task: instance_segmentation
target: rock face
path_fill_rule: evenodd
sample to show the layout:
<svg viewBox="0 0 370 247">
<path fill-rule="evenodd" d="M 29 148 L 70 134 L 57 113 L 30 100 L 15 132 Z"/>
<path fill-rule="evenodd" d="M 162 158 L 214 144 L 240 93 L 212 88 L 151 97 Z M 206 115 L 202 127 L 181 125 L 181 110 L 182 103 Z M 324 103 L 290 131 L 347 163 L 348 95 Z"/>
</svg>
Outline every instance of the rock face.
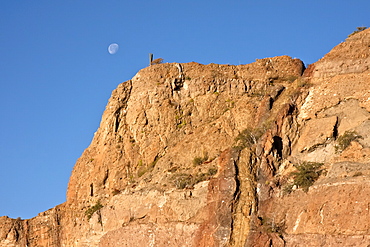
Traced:
<svg viewBox="0 0 370 247">
<path fill-rule="evenodd" d="M 204 65 L 194 63 L 153 65 L 142 70 L 130 80 L 119 85 L 113 92 L 102 118 L 101 124 L 90 145 L 78 160 L 73 170 L 68 187 L 66 202 L 27 220 L 0 217 L 0 246 L 51 246 L 55 247 L 110 246 L 367 246 L 370 242 L 369 210 L 370 174 L 370 30 L 365 30 L 349 38 L 317 62 L 306 69 L 301 61 L 287 56 L 261 59 L 252 64 L 235 66 L 214 64 Z"/>
</svg>

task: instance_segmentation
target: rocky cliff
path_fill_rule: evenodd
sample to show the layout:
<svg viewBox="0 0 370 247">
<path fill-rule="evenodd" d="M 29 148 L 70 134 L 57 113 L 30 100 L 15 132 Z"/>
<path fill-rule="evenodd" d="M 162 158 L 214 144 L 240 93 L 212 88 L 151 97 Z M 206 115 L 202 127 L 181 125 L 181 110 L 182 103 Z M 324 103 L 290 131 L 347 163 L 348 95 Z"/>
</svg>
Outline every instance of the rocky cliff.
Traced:
<svg viewBox="0 0 370 247">
<path fill-rule="evenodd" d="M 91 143 L 76 163 L 69 182 L 66 202 L 27 220 L 0 217 L 0 246 L 51 246 L 55 247 L 110 246 L 368 246 L 370 242 L 369 210 L 370 178 L 370 29 L 352 36 L 336 47 L 319 61 L 305 68 L 302 61 L 285 56 L 261 59 L 251 64 L 234 66 L 213 64 L 205 65 L 194 63 L 153 65 L 140 71 L 130 80 L 121 84 L 114 90 L 103 115 L 101 123 Z"/>
</svg>

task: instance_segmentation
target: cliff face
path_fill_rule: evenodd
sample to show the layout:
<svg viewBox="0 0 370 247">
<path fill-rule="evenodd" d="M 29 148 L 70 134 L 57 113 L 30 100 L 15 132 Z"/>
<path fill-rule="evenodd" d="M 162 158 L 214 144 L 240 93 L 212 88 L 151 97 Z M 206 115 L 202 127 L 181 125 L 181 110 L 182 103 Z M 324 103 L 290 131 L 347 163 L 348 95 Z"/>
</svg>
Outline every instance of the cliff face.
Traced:
<svg viewBox="0 0 370 247">
<path fill-rule="evenodd" d="M 369 63 L 370 30 L 365 30 L 349 38 L 316 63 L 305 69 L 301 61 L 286 56 L 262 59 L 247 65 L 160 64 L 143 69 L 132 79 L 119 85 L 113 92 L 102 118 L 101 124 L 90 145 L 76 163 L 69 182 L 66 202 L 29 220 L 12 219 L 0 216 L 0 246 L 245 246 L 363 246 L 370 242 L 369 214 L 370 138 L 370 80 Z"/>
</svg>

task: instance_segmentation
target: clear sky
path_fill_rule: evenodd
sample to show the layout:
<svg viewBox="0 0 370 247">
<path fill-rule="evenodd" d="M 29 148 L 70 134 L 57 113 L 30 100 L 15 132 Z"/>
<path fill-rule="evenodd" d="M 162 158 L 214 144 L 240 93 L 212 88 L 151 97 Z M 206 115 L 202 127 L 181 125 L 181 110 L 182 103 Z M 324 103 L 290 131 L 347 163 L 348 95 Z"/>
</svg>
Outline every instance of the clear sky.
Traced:
<svg viewBox="0 0 370 247">
<path fill-rule="evenodd" d="M 30 218 L 65 201 L 68 180 L 74 164 L 88 145 L 99 125 L 101 116 L 112 91 L 120 83 L 130 79 L 141 69 L 148 65 L 148 53 L 153 53 L 155 58 L 161 57 L 166 62 L 189 62 L 231 64 L 244 64 L 254 62 L 256 58 L 262 58 L 283 55 L 299 58 L 307 64 L 317 61 L 359 26 L 369 26 L 370 0 L 270 0 L 188 0 L 184 1 L 138 0 L 111 0 L 17 1 L 0 0 L 0 176 L 0 214 L 12 217 Z M 109 54 L 107 48 L 113 42 L 120 44 L 117 54 Z"/>
</svg>

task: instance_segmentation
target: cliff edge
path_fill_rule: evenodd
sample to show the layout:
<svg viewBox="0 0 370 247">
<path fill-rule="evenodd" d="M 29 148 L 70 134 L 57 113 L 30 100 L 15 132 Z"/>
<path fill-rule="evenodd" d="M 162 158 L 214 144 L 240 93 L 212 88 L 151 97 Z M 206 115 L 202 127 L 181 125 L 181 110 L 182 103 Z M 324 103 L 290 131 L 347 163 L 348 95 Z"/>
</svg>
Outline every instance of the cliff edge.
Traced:
<svg viewBox="0 0 370 247">
<path fill-rule="evenodd" d="M 121 84 L 113 91 L 92 142 L 75 164 L 68 186 L 66 202 L 27 220 L 0 217 L 0 246 L 69 246 L 280 246 L 367 246 L 370 241 L 369 211 L 370 177 L 370 30 L 367 29 L 352 36 L 306 69 L 302 61 L 285 56 L 261 59 L 246 65 L 228 65 L 188 63 L 182 64 L 177 63 L 153 65 L 138 72 L 132 79 Z"/>
</svg>

